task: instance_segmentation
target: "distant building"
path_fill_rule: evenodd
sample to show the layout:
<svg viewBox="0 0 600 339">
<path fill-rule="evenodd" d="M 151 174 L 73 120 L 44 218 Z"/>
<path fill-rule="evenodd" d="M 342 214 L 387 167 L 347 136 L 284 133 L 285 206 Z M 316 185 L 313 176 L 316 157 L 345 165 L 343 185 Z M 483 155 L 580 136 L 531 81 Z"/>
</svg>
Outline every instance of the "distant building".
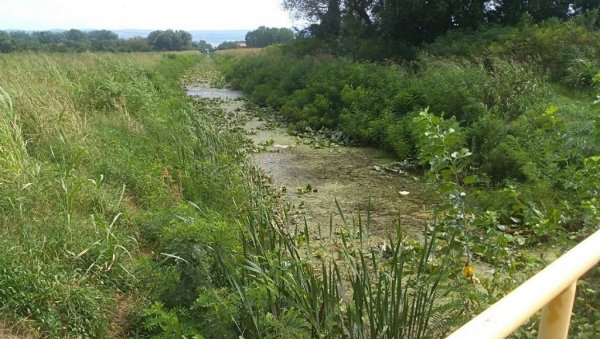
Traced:
<svg viewBox="0 0 600 339">
<path fill-rule="evenodd" d="M 238 42 L 238 48 L 246 48 L 247 46 L 248 45 L 244 42 Z"/>
</svg>

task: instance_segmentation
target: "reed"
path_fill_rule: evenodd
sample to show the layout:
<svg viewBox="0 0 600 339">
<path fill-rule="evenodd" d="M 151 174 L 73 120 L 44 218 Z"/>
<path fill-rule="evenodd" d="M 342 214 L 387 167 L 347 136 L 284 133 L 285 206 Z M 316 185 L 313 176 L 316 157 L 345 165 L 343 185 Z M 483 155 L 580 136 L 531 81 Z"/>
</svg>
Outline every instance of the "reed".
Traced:
<svg viewBox="0 0 600 339">
<path fill-rule="evenodd" d="M 432 264 L 438 244 L 436 226 L 425 237 L 427 242 L 417 251 L 406 249 L 400 225 L 397 226 L 397 233 L 389 239 L 389 248 L 356 249 L 348 244 L 352 241 L 366 241 L 368 225 L 360 217 L 350 221 L 339 211 L 339 217 L 345 222 L 344 227 L 350 232 L 343 232 L 337 243 L 340 256 L 314 259 L 311 253 L 313 247 L 307 225 L 299 232 L 298 227 L 285 223 L 286 217 L 279 221 L 267 207 L 258 204 L 254 207 L 262 211 L 253 218 L 249 218 L 245 224 L 249 227 L 246 240 L 244 269 L 241 277 L 234 271 L 229 272 L 229 277 L 248 313 L 252 315 L 253 330 L 257 337 L 268 337 L 274 335 L 262 315 L 265 310 L 256 308 L 251 296 L 244 293 L 243 285 L 258 284 L 265 287 L 268 301 L 266 308 L 275 319 L 284 319 L 292 309 L 296 311 L 295 330 L 311 337 L 389 338 L 414 338 L 435 337 L 443 335 L 448 323 L 457 316 L 459 307 L 453 310 L 443 304 L 449 301 L 444 293 L 448 288 L 447 284 L 451 275 L 450 268 Z M 255 184 L 261 179 L 254 179 Z"/>
</svg>

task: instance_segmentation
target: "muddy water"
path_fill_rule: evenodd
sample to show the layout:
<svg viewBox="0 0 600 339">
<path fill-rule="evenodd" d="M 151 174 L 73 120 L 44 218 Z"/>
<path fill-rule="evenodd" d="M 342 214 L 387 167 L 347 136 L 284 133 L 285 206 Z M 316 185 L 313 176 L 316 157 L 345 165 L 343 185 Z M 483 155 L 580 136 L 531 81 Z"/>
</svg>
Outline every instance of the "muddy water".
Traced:
<svg viewBox="0 0 600 339">
<path fill-rule="evenodd" d="M 190 96 L 205 98 L 210 99 L 233 99 L 240 98 L 244 95 L 240 92 L 227 89 L 211 88 L 207 86 L 190 86 L 186 87 L 186 93 Z"/>
<path fill-rule="evenodd" d="M 314 148 L 308 140 L 292 136 L 286 130 L 263 121 L 246 110 L 240 93 L 225 89 L 214 89 L 201 86 L 187 88 L 188 95 L 209 98 L 221 98 L 220 105 L 226 115 L 244 117 L 242 126 L 247 135 L 261 151 L 253 155 L 254 163 L 271 176 L 274 184 L 284 195 L 291 208 L 291 219 L 303 227 L 305 218 L 312 235 L 318 240 L 322 234 L 329 234 L 331 222 L 334 234 L 338 234 L 343 231 L 354 231 L 353 223 L 361 219 L 362 224 L 367 226 L 372 245 L 380 243 L 389 235 L 394 235 L 399 220 L 405 233 L 412 238 L 421 238 L 421 234 L 426 222 L 430 217 L 424 197 L 424 183 L 412 175 L 385 170 L 389 164 L 395 161 L 387 155 L 373 148 L 353 147 L 331 145 L 324 148 Z M 336 199 L 344 217 L 340 216 Z"/>
</svg>

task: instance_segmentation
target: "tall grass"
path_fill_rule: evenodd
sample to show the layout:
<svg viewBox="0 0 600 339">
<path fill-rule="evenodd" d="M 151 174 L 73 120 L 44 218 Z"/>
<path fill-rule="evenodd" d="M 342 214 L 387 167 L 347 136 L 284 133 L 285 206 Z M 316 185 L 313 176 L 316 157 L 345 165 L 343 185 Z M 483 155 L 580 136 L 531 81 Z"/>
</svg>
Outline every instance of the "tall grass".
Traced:
<svg viewBox="0 0 600 339">
<path fill-rule="evenodd" d="M 337 253 L 329 257 L 312 256 L 315 244 L 311 244 L 311 235 L 306 224 L 303 230 L 286 222 L 287 217 L 277 218 L 268 205 L 262 204 L 259 200 L 245 223 L 249 228 L 244 231 L 244 260 L 242 273 L 236 269 L 228 271 L 228 280 L 251 322 L 238 327 L 244 336 L 261 338 L 286 337 L 413 338 L 441 337 L 461 313 L 461 304 L 444 295 L 449 289 L 453 267 L 433 264 L 439 246 L 435 227 L 424 237 L 429 240 L 421 247 L 413 248 L 406 243 L 399 225 L 395 234 L 384 249 L 366 247 L 369 226 L 359 218 L 348 224 L 340 237 L 329 234 L 334 247 L 322 250 Z M 258 176 L 252 180 L 259 190 L 264 189 Z M 268 190 L 262 193 L 271 196 Z"/>
<path fill-rule="evenodd" d="M 28 156 L 20 126 L 15 113 L 12 100 L 8 93 L 0 86 L 0 106 L 2 117 L 0 121 L 0 143 L 2 146 L 0 149 L 1 154 L 0 161 L 1 174 L 4 179 L 6 185 L 11 185 L 15 187 L 26 182 L 25 173 L 27 168 Z"/>
<path fill-rule="evenodd" d="M 0 64 L 0 187 L 0 250 L 4 254 L 0 266 L 0 316 L 15 322 L 23 330 L 49 337 L 72 336 L 102 337 L 113 336 L 123 329 L 111 328 L 110 322 L 124 322 L 111 312 L 129 291 L 139 283 L 135 273 L 140 244 L 139 227 L 147 208 L 160 209 L 174 201 L 172 184 L 165 184 L 165 162 L 175 157 L 175 150 L 163 152 L 164 158 L 149 156 L 162 147 L 160 140 L 170 138 L 157 128 L 170 114 L 161 103 L 169 97 L 168 88 L 179 89 L 177 79 L 162 83 L 157 82 L 159 65 L 167 62 L 184 64 L 179 69 L 194 62 L 192 56 L 182 56 L 172 60 L 157 54 L 121 55 L 99 54 L 46 55 L 42 54 L 13 54 L 2 57 Z"/>
</svg>

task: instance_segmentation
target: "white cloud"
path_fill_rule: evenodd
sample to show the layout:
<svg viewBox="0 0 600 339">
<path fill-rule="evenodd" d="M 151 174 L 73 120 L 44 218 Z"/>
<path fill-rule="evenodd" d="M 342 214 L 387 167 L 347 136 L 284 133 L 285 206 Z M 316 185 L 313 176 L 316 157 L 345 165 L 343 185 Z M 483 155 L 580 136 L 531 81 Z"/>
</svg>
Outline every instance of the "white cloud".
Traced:
<svg viewBox="0 0 600 339">
<path fill-rule="evenodd" d="M 0 29 L 15 29 L 38 30 L 57 28 L 71 28 L 118 29 L 122 28 L 161 29 L 252 29 L 262 25 L 273 27 L 291 27 L 292 24 L 287 13 L 281 9 L 281 0 L 147 0 L 143 1 L 125 0 L 56 0 L 52 1 L 42 0 L 1 0 L 0 5 Z"/>
</svg>

